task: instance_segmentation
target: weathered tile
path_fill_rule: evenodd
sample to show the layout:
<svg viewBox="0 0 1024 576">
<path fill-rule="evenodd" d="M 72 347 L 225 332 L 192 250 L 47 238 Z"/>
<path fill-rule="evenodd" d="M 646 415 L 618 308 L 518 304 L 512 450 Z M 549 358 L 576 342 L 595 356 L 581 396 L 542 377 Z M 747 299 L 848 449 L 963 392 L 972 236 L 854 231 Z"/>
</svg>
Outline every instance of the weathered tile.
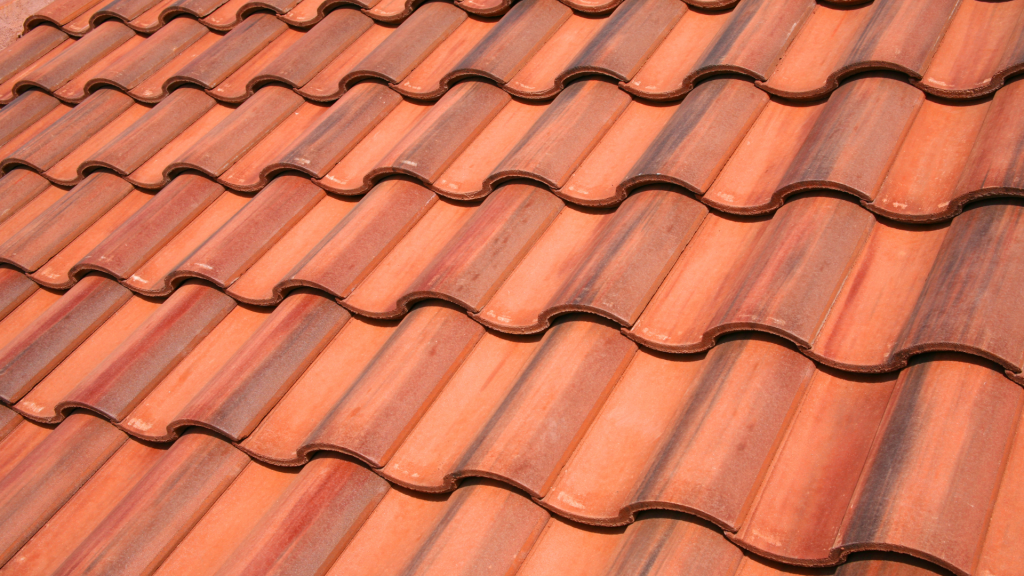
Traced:
<svg viewBox="0 0 1024 576">
<path fill-rule="evenodd" d="M 571 311 L 590 311 L 607 317 L 627 327 L 633 324 L 707 213 L 706 208 L 689 198 L 666 189 L 651 189 L 634 194 L 613 212 L 594 214 L 566 207 L 537 241 L 521 263 L 475 317 L 482 322 L 501 331 L 527 333 L 542 331 L 554 316 Z"/>
<path fill-rule="evenodd" d="M 678 359 L 641 352 L 634 359 L 566 467 L 544 499 L 544 503 L 564 516 L 607 524 L 630 522 L 635 511 L 653 507 L 686 511 L 711 520 L 730 531 L 737 529 L 786 429 L 796 405 L 815 372 L 813 363 L 796 352 L 764 336 L 730 339 L 699 359 Z M 609 467 L 619 471 L 613 478 L 598 471 Z"/>
<path fill-rule="evenodd" d="M 90 269 L 100 271 L 122 280 L 127 278 L 162 248 L 217 199 L 224 191 L 222 187 L 200 176 L 192 174 L 183 174 L 162 190 L 148 203 L 109 235 L 78 262 L 71 270 L 72 277 Z"/>
<path fill-rule="evenodd" d="M 57 410 L 66 410 L 73 406 L 88 408 L 116 421 L 124 419 L 149 391 L 167 375 L 234 307 L 234 300 L 215 289 L 199 284 L 186 284 L 180 288 L 91 372 L 87 374 L 58 406 Z"/>
<path fill-rule="evenodd" d="M 13 89 L 17 92 L 34 87 L 50 92 L 55 91 L 136 35 L 132 30 L 120 22 L 110 21 L 99 26 L 92 32 L 74 43 L 67 49 L 51 60 L 20 78 Z"/>
<path fill-rule="evenodd" d="M 612 84 L 600 81 L 586 81 L 572 84 L 564 90 L 544 112 L 517 144 L 494 169 L 487 182 L 519 177 L 536 179 L 552 188 L 560 188 L 607 131 L 629 103 L 629 98 Z"/>
<path fill-rule="evenodd" d="M 0 52 L 0 83 L 4 83 L 49 52 L 62 44 L 68 37 L 65 33 L 52 26 L 41 25 L 33 28 Z"/>
<path fill-rule="evenodd" d="M 324 197 L 324 192 L 306 179 L 298 176 L 284 176 L 276 179 L 240 210 L 175 269 L 170 275 L 171 279 L 194 277 L 205 279 L 222 288 L 229 286 Z"/>
<path fill-rule="evenodd" d="M 127 437 L 107 422 L 87 414 L 75 414 L 37 445 L 27 457 L 17 462 L 0 480 L 0 502 L 4 503 L 0 517 L 0 562 L 6 563 L 18 550 L 88 479 L 118 448 Z"/>
<path fill-rule="evenodd" d="M 97 73 L 86 85 L 86 89 L 90 91 L 99 86 L 108 84 L 127 92 L 135 88 L 178 55 L 209 32 L 202 24 L 189 18 L 178 18 L 173 20 L 139 45 L 136 49 L 122 56 Z"/>
<path fill-rule="evenodd" d="M 482 327 L 462 313 L 447 307 L 425 306 L 412 311 L 373 358 L 373 362 L 364 369 L 306 439 L 303 445 L 304 452 L 320 449 L 331 449 L 353 454 L 374 467 L 380 467 L 385 464 L 485 331 Z"/>
<path fill-rule="evenodd" d="M 263 13 L 250 16 L 198 56 L 186 64 L 171 77 L 171 82 L 176 80 L 195 83 L 206 89 L 214 88 L 288 29 L 287 25 L 271 15 Z"/>
<path fill-rule="evenodd" d="M 914 365 L 902 372 L 849 509 L 835 544 L 845 550 L 876 548 L 911 550 L 959 573 L 970 573 L 978 559 L 1011 442 L 1018 423 L 1024 394 L 1018 385 L 997 377 L 989 367 L 967 358 L 940 356 Z"/>
<path fill-rule="evenodd" d="M 444 219 L 444 226 L 430 226 L 437 217 L 433 211 L 424 217 L 422 226 L 410 232 L 352 294 L 345 302 L 346 306 L 386 317 L 404 314 L 412 303 L 425 298 L 440 298 L 454 302 L 471 311 L 477 312 L 529 251 L 563 206 L 562 202 L 543 189 L 525 184 L 513 184 L 500 188 L 479 206 L 472 209 L 463 217 Z M 446 211 L 443 203 L 438 205 L 437 212 Z"/>
<path fill-rule="evenodd" d="M 55 304 L 37 312 L 30 324 L 19 331 L 10 334 L 11 339 L 0 352 L 0 393 L 6 402 L 16 402 L 41 380 L 129 299 L 131 293 L 113 281 L 99 276 L 90 276 L 81 281 L 58 300 Z"/>
<path fill-rule="evenodd" d="M 0 180 L 0 223 L 4 223 L 51 186 L 48 181 L 34 172 L 26 169 L 16 168 L 4 175 Z"/>
<path fill-rule="evenodd" d="M 390 490 L 328 572 L 330 576 L 354 573 L 373 575 L 395 574 L 400 575 L 466 575 L 486 573 L 514 574 L 548 521 L 548 514 L 525 497 L 489 482 L 483 481 L 474 483 L 445 498 L 425 498 L 412 496 L 398 489 Z"/>
<path fill-rule="evenodd" d="M 236 441 L 247 436 L 285 393 L 342 327 L 351 316 L 330 299 L 314 293 L 300 292 L 291 295 L 280 304 L 236 355 L 211 377 L 206 386 L 178 415 L 178 420 L 188 423 L 201 423 Z"/>
</svg>

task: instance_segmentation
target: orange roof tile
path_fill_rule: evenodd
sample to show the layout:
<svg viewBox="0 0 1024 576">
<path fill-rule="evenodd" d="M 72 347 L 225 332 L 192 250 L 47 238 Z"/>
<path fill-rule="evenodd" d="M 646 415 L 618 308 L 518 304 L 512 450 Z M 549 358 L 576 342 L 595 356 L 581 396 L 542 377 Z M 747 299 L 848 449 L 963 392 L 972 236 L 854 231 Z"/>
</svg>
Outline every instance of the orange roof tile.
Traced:
<svg viewBox="0 0 1024 576">
<path fill-rule="evenodd" d="M 26 19 L 24 36 L 0 53 L 0 574 L 467 574 L 709 574 L 727 576 L 1000 576 L 1024 572 L 1024 326 L 1017 311 L 1024 284 L 1022 110 L 1024 57 L 1024 0 L 859 1 L 801 0 L 373 0 L 57 0 Z"/>
</svg>

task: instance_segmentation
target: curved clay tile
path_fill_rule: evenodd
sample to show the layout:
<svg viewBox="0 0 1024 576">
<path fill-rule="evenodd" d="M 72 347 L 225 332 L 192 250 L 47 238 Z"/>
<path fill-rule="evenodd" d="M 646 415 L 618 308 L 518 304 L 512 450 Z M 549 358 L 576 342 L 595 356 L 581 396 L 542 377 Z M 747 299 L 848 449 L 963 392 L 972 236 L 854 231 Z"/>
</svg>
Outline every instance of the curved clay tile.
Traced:
<svg viewBox="0 0 1024 576">
<path fill-rule="evenodd" d="M 761 77 L 763 87 L 771 93 L 788 97 L 809 98 L 826 94 L 835 89 L 842 78 L 860 71 L 886 69 L 902 72 L 914 79 L 921 78 L 952 20 L 959 4 L 959 0 L 944 0 L 926 5 L 897 2 L 876 2 L 863 8 L 835 9 L 825 5 L 816 6 L 812 15 L 781 59 L 773 74 Z M 823 54 L 822 45 L 829 46 L 828 52 Z"/>
<path fill-rule="evenodd" d="M 124 288 L 105 278 L 95 276 L 84 279 L 62 297 L 42 310 L 28 301 L 28 308 L 37 308 L 35 316 L 30 324 L 23 326 L 19 331 L 10 333 L 11 338 L 0 353 L 0 393 L 6 402 L 17 402 L 49 372 L 77 348 L 84 340 L 129 299 L 130 295 Z"/>
<path fill-rule="evenodd" d="M 438 98 L 450 89 L 457 80 L 466 77 L 476 76 L 493 80 L 500 85 L 505 84 L 533 57 L 573 12 L 556 0 L 524 0 L 516 3 L 512 9 L 496 22 L 468 19 L 401 82 L 393 86 L 397 92 L 418 98 Z"/>
<path fill-rule="evenodd" d="M 632 326 L 679 254 L 700 225 L 707 210 L 690 199 L 665 190 L 653 189 L 633 195 L 615 212 L 594 214 L 565 208 L 551 224 L 516 269 L 475 317 L 482 323 L 504 332 L 531 333 L 543 331 L 554 316 L 574 311 L 588 311 L 607 317 L 625 326 Z"/>
<path fill-rule="evenodd" d="M 477 208 L 469 209 L 438 201 L 343 302 L 346 307 L 364 316 L 387 318 L 404 316 L 412 303 L 422 299 L 439 298 L 451 301 L 470 311 L 479 311 L 528 252 L 563 207 L 562 203 L 542 189 L 527 185 L 510 185 L 493 194 Z"/>
<path fill-rule="evenodd" d="M 71 406 L 84 406 L 121 421 L 123 430 L 146 439 L 170 440 L 185 423 L 225 430 L 237 424 L 242 448 L 262 460 L 293 465 L 305 462 L 314 450 L 342 451 L 370 461 L 388 479 L 420 491 L 452 491 L 460 478 L 485 475 L 525 489 L 556 515 L 598 524 L 644 523 L 646 508 L 677 510 L 714 520 L 736 544 L 763 556 L 798 564 L 833 565 L 855 550 L 899 550 L 967 575 L 975 562 L 993 561 L 1006 551 L 999 539 L 1020 529 L 1019 517 L 1008 516 L 1020 494 L 1003 480 L 1022 460 L 1011 444 L 1018 430 L 1024 393 L 985 362 L 954 355 L 923 357 L 897 375 L 862 377 L 822 370 L 794 349 L 765 336 L 730 338 L 703 356 L 680 357 L 641 351 L 606 323 L 567 317 L 539 339 L 487 333 L 457 310 L 435 306 L 419 307 L 397 326 L 352 319 L 328 299 L 312 294 L 294 294 L 272 312 L 235 306 L 215 289 L 191 284 L 163 304 L 132 297 L 97 328 L 78 337 L 79 345 L 14 407 L 33 419 L 54 421 Z M 789 495 L 809 485 L 829 485 L 827 491 L 792 508 Z M 619 472 L 612 483 L 600 473 L 611 461 Z M 182 305 L 204 313 L 184 321 Z M 235 366 L 247 366 L 250 377 L 237 377 Z M 936 528 L 936 518 L 960 529 Z M 736 426 L 737 414 L 745 414 L 750 423 Z M 885 462 L 884 473 L 875 472 L 875 462 Z M 820 520 L 810 527 L 804 519 L 810 515 Z M 352 419 L 379 423 L 367 428 Z M 305 352 L 285 355 L 282 347 Z"/>
<path fill-rule="evenodd" d="M 44 64 L 27 72 L 14 85 L 13 89 L 16 94 L 32 88 L 36 88 L 52 93 L 63 101 L 78 102 L 85 98 L 84 85 L 94 74 L 142 43 L 142 39 L 131 30 L 119 22 L 108 22 L 101 26 L 94 32 L 75 42 Z"/>
<path fill-rule="evenodd" d="M 622 81 L 629 80 L 669 32 L 671 27 L 685 12 L 685 5 L 675 0 L 628 0 L 620 4 L 608 18 L 592 19 L 574 15 L 570 17 L 504 87 L 511 93 L 526 98 L 549 98 L 560 92 L 570 80 L 581 75 L 600 74 Z"/>
</svg>

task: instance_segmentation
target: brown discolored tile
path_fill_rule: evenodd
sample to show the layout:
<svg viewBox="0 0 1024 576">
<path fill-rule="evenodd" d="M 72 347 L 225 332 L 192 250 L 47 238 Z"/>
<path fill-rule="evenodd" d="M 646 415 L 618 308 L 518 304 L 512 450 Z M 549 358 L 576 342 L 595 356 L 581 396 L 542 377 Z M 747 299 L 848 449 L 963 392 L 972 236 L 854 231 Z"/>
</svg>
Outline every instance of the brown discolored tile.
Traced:
<svg viewBox="0 0 1024 576">
<path fill-rule="evenodd" d="M 431 106 L 407 100 L 403 100 L 366 135 L 359 143 L 321 178 L 315 183 L 330 192 L 343 195 L 361 195 L 372 187 L 372 183 L 367 181 L 366 175 L 379 166 L 380 162 L 422 117 L 431 110 Z"/>
<path fill-rule="evenodd" d="M 1015 150 L 1020 146 L 1021 135 L 1024 131 L 1024 115 L 1020 107 L 1024 87 L 1018 83 L 1012 83 L 997 93 L 988 109 L 988 113 L 977 135 L 955 191 L 957 197 L 969 197 L 978 193 L 989 194 L 1012 191 L 1019 192 L 1024 186 L 1024 165 Z"/>
<path fill-rule="evenodd" d="M 89 159 L 79 165 L 79 171 L 94 167 L 108 168 L 124 176 L 131 174 L 178 136 L 213 107 L 214 101 L 202 92 L 191 88 L 184 87 L 177 90 L 139 118 L 99 150 L 89 155 Z"/>
<path fill-rule="evenodd" d="M 1015 3 L 994 3 L 972 0 L 962 3 L 955 13 L 918 85 L 924 90 L 938 94 L 971 97 L 991 91 L 1000 86 L 1012 65 L 1021 63 L 1006 57 L 1012 52 L 1015 31 L 1019 30 L 1022 5 Z"/>
<path fill-rule="evenodd" d="M 110 21 L 101 25 L 51 60 L 20 78 L 14 87 L 16 93 L 34 87 L 53 93 L 136 35 L 132 30 L 120 22 Z"/>
<path fill-rule="evenodd" d="M 977 562 L 1013 435 L 1020 417 L 1023 393 L 1018 385 L 997 377 L 986 364 L 958 357 L 940 356 L 914 365 L 901 373 L 893 399 L 885 415 L 836 544 L 846 550 L 882 547 L 911 553 L 967 575 Z"/>
<path fill-rule="evenodd" d="M 255 262 L 249 268 L 226 292 L 238 301 L 259 305 L 272 305 L 280 302 L 287 287 L 281 285 L 289 278 L 289 273 L 297 267 L 323 240 L 325 236 L 335 229 L 358 204 L 356 201 L 326 196 Z"/>
<path fill-rule="evenodd" d="M 165 175 L 176 170 L 185 169 L 198 170 L 214 178 L 221 175 L 277 126 L 288 118 L 303 102 L 302 98 L 290 90 L 279 86 L 270 86 L 261 90 L 213 127 L 209 128 L 163 170 Z"/>
<path fill-rule="evenodd" d="M 752 222 L 714 216 L 705 219 L 705 224 L 675 265 L 629 334 L 642 343 L 659 350 L 678 352 L 703 350 L 713 345 L 715 336 L 733 330 L 761 330 L 778 334 L 806 348 L 810 346 L 875 223 L 871 215 L 853 203 L 830 196 L 816 196 L 788 203 L 771 219 Z"/>
<path fill-rule="evenodd" d="M 185 174 L 178 177 L 142 208 L 115 230 L 78 262 L 71 270 L 72 276 L 91 270 L 102 271 L 122 281 L 127 278 L 162 248 L 220 196 L 224 191 L 221 186 L 195 174 Z"/>
<path fill-rule="evenodd" d="M 71 22 L 97 4 L 99 0 L 61 0 L 51 3 L 36 11 L 26 19 L 26 25 L 29 26 L 39 23 L 48 22 L 59 26 L 63 26 Z"/>
<path fill-rule="evenodd" d="M 129 439 L 123 443 L 67 502 L 32 538 L 0 571 L 5 576 L 16 574 L 24 576 L 45 576 L 51 574 L 60 566 L 67 552 L 75 549 L 104 519 L 114 505 L 123 498 L 160 458 L 165 451 Z"/>
<path fill-rule="evenodd" d="M 2 407 L 0 410 L 0 442 L 10 434 L 24 421 L 19 414 L 6 407 Z"/>
<path fill-rule="evenodd" d="M 208 208 L 204 210 L 125 280 L 124 284 L 137 293 L 153 296 L 167 296 L 174 290 L 168 276 L 186 259 L 248 203 L 252 198 L 228 192 L 220 195 Z"/>
<path fill-rule="evenodd" d="M 480 82 L 466 82 L 455 87 L 417 119 L 376 163 L 376 167 L 368 172 L 364 178 L 367 183 L 380 176 L 396 173 L 410 175 L 429 184 L 443 173 L 446 169 L 509 101 L 510 97 L 503 91 L 489 84 Z"/>
<path fill-rule="evenodd" d="M 1002 474 L 1002 479 L 987 527 L 986 535 L 978 563 L 975 568 L 976 574 L 991 574 L 1010 573 L 1021 568 L 1024 561 L 1016 551 L 1024 527 L 1019 513 L 1024 499 L 1020 483 L 1013 480 L 1020 477 L 1024 461 L 1024 438 L 1021 434 L 1022 426 L 1018 424 L 1011 450 L 1008 455 L 1006 466 Z"/>
<path fill-rule="evenodd" d="M 22 139 L 26 131 L 31 130 L 33 125 L 45 118 L 60 105 L 59 101 L 43 92 L 32 90 L 23 94 L 7 105 L 0 109 L 0 150 L 5 149 L 10 142 Z M 3 154 L 0 158 L 4 158 L 8 155 Z"/>
<path fill-rule="evenodd" d="M 30 537 L 70 498 L 125 440 L 126 436 L 107 422 L 89 415 L 75 414 L 36 445 L 25 458 L 12 462 L 13 466 L 0 480 L 0 500 L 3 504 L 3 510 L 0 514 L 0 562 L 7 562 Z"/>
<path fill-rule="evenodd" d="M 639 352 L 543 502 L 564 516 L 608 525 L 629 522 L 636 511 L 654 507 L 677 509 L 706 518 L 732 531 L 738 527 L 786 429 L 796 405 L 814 372 L 814 364 L 796 352 L 764 336 L 732 339 L 714 348 L 705 358 L 685 360 Z M 598 472 L 607 466 L 619 471 L 613 478 Z"/>
<path fill-rule="evenodd" d="M 263 69 L 279 57 L 289 53 L 293 45 L 305 36 L 303 32 L 288 28 L 257 53 L 243 63 L 232 73 L 207 92 L 219 101 L 230 103 L 241 103 L 253 95 L 257 85 L 256 78 Z"/>
<path fill-rule="evenodd" d="M 225 558 L 217 574 L 226 576 L 235 574 L 264 573 L 322 573 L 328 569 L 389 490 L 388 484 L 368 470 L 354 463 L 334 457 L 320 457 L 305 465 L 295 478 L 272 503 L 271 507 L 251 528 L 231 554 Z M 216 516 L 214 510 L 204 518 L 203 523 L 209 522 L 210 530 L 219 532 L 216 522 L 232 519 L 226 505 Z M 235 496 L 235 514 L 251 506 L 251 500 Z M 193 546 L 203 549 L 207 545 L 194 530 Z M 175 553 L 184 557 L 190 549 L 188 540 Z M 231 498 L 236 489 L 234 484 L 221 499 Z M 194 574 L 192 566 L 188 566 L 181 574 Z M 174 570 L 163 570 L 159 574 L 174 574 Z M 249 469 L 259 465 L 250 463 Z"/>
<path fill-rule="evenodd" d="M 73 406 L 89 408 L 115 421 L 123 420 L 149 391 L 165 377 L 234 307 L 234 300 L 215 289 L 199 284 L 186 284 L 180 288 L 91 372 L 87 374 L 57 407 L 57 411 L 64 411 Z"/>
<path fill-rule="evenodd" d="M 0 321 L 15 309 L 30 296 L 39 287 L 22 273 L 16 270 L 8 268 L 0 268 Z"/>
<path fill-rule="evenodd" d="M 132 191 L 131 185 L 117 177 L 109 174 L 99 173 L 89 177 L 37 216 L 0 246 L 0 261 L 7 262 L 28 272 L 34 271 L 43 265 Z"/>
<path fill-rule="evenodd" d="M 490 193 L 491 184 L 486 181 L 498 165 L 522 140 L 548 108 L 546 104 L 510 100 L 479 134 L 433 183 L 432 187 L 437 193 L 457 200 L 478 198 Z"/>
<path fill-rule="evenodd" d="M 38 310 L 29 325 L 18 331 L 10 334 L 11 339 L 0 352 L 0 393 L 6 402 L 16 402 L 30 390 L 129 299 L 131 293 L 110 279 L 95 276 L 84 279 L 52 305 L 43 310 Z"/>
<path fill-rule="evenodd" d="M 895 386 L 895 375 L 853 377 L 819 370 L 815 373 L 753 502 L 748 516 L 733 538 L 746 548 L 760 555 L 792 562 L 817 563 L 830 556 L 836 538 Z"/>
<path fill-rule="evenodd" d="M 169 175 L 172 170 L 171 166 L 185 153 L 202 140 L 205 136 L 230 117 L 235 109 L 219 104 L 215 105 L 156 152 L 152 156 L 125 178 L 134 185 L 141 188 L 154 189 L 159 189 L 170 183 L 171 179 Z"/>
<path fill-rule="evenodd" d="M 175 440 L 179 433 L 175 420 L 180 411 L 203 389 L 210 378 L 233 357 L 260 328 L 270 316 L 272 309 L 236 305 L 201 342 L 170 371 L 120 423 L 120 427 L 135 436 L 146 440 L 161 441 Z"/>
<path fill-rule="evenodd" d="M 629 171 L 625 180 L 619 183 L 620 195 L 631 188 L 648 183 L 673 183 L 699 195 L 705 193 L 768 102 L 768 96 L 747 82 L 730 79 L 708 81 L 693 91 L 674 112 Z"/>
<path fill-rule="evenodd" d="M 401 97 L 387 88 L 375 83 L 357 84 L 286 146 L 275 146 L 277 153 L 272 162 L 261 168 L 260 174 L 264 178 L 273 171 L 289 169 L 301 171 L 313 177 L 322 178 L 342 158 L 347 154 L 382 120 L 401 102 Z"/>
<path fill-rule="evenodd" d="M 284 118 L 219 176 L 218 182 L 235 190 L 244 191 L 257 191 L 269 183 L 272 172 L 280 172 L 281 168 L 271 166 L 283 149 L 291 147 L 291 143 L 300 135 L 319 122 L 328 111 L 328 107 L 321 104 L 302 101 L 293 112 Z"/>
<path fill-rule="evenodd" d="M 869 201 L 874 198 L 924 99 L 923 94 L 909 85 L 889 77 L 871 77 L 857 80 L 845 85 L 832 94 L 779 183 L 782 193 L 806 189 L 829 188 L 847 192 Z"/>
<path fill-rule="evenodd" d="M 471 476 L 483 476 L 501 479 L 525 490 L 535 497 L 544 495 L 633 356 L 636 347 L 605 322 L 581 320 L 556 324 L 538 343 L 513 348 L 507 358 L 508 368 L 502 366 L 502 358 L 482 354 L 500 352 L 508 345 L 490 339 L 480 344 L 464 365 L 469 372 L 456 376 L 410 436 L 408 450 L 404 445 L 399 458 L 385 470 L 405 484 L 420 486 L 434 484 L 431 489 L 451 488 L 457 478 Z M 440 462 L 427 464 L 414 454 L 415 448 L 436 449 Z M 462 436 L 448 436 L 446 442 L 438 442 L 452 426 Z M 468 397 L 487 401 L 477 406 L 467 402 Z"/>
<path fill-rule="evenodd" d="M 907 356 L 903 339 L 905 328 L 919 301 L 927 279 L 949 229 L 945 226 L 923 228 L 893 225 L 881 221 L 876 223 L 833 304 L 827 318 L 814 340 L 808 355 L 829 365 L 843 369 L 861 371 L 881 371 L 895 369 L 905 364 Z"/>
<path fill-rule="evenodd" d="M 483 328 L 458 310 L 439 306 L 424 306 L 410 312 L 374 357 L 305 440 L 302 449 L 303 455 L 318 449 L 340 450 L 354 455 L 375 467 L 382 467 L 387 461 L 483 334 Z"/>
<path fill-rule="evenodd" d="M 372 20 L 352 9 L 339 9 L 330 13 L 319 23 L 307 32 L 287 51 L 265 66 L 254 80 L 258 82 L 265 80 L 281 81 L 296 89 L 303 86 L 370 28 Z"/>
<path fill-rule="evenodd" d="M 351 86 L 357 85 L 357 66 L 392 34 L 396 28 L 375 23 L 344 50 L 303 86 L 295 90 L 304 97 L 316 101 L 332 101 L 338 98 Z"/>
<path fill-rule="evenodd" d="M 208 31 L 202 24 L 189 18 L 178 18 L 173 20 L 139 45 L 135 49 L 112 62 L 102 70 L 98 71 L 93 79 L 86 83 L 86 91 L 94 90 L 97 86 L 110 85 L 127 92 L 135 88 L 204 36 Z"/>
<path fill-rule="evenodd" d="M 467 224 L 477 211 L 477 207 L 457 204 L 443 201 L 433 203 L 414 226 L 396 243 L 394 248 L 382 257 L 380 262 L 352 292 L 343 302 L 344 306 L 360 315 L 376 318 L 401 318 L 407 309 L 408 302 L 400 304 L 398 299 L 403 296 L 401 288 L 412 284 L 430 262 L 443 256 L 443 250 Z"/>
<path fill-rule="evenodd" d="M 527 253 L 564 205 L 544 189 L 524 184 L 513 184 L 498 189 L 478 207 L 467 211 L 467 216 L 446 219 L 448 226 L 430 226 L 435 219 L 434 211 L 424 217 L 423 226 L 411 232 L 345 301 L 346 306 L 386 317 L 404 314 L 412 303 L 420 299 L 439 298 L 452 301 L 471 311 L 478 311 Z M 436 211 L 444 211 L 444 204 L 439 204 Z"/>
<path fill-rule="evenodd" d="M 50 308 L 60 300 L 62 295 L 56 291 L 40 288 L 35 289 L 21 303 L 7 313 L 0 323 L 0 349 L 9 345 L 19 334 L 30 326 Z M 12 271 L 20 276 L 20 272 Z"/>
<path fill-rule="evenodd" d="M 67 34 L 52 26 L 41 25 L 33 28 L 0 52 L 0 84 L 5 83 L 17 74 L 62 44 L 68 38 Z"/>
<path fill-rule="evenodd" d="M 787 191 L 781 189 L 780 183 L 821 115 L 826 104 L 794 105 L 771 101 L 765 107 L 701 199 L 705 203 L 733 214 L 758 213 L 776 209 L 781 206 Z"/>
<path fill-rule="evenodd" d="M 572 13 L 569 8 L 555 0 L 525 0 L 517 3 L 496 22 L 468 19 L 395 88 L 402 93 L 421 98 L 438 98 L 460 78 L 471 76 L 482 76 L 501 84 L 507 83 L 545 43 Z"/>
<path fill-rule="evenodd" d="M 288 29 L 287 25 L 270 14 L 260 13 L 249 17 L 184 66 L 169 78 L 170 82 L 191 82 L 207 89 L 214 88 Z"/>
<path fill-rule="evenodd" d="M 1014 310 L 1021 297 L 1019 276 L 1024 272 L 1020 267 L 1009 263 L 1019 261 L 1018 252 L 1021 246 L 1019 222 L 1024 214 L 1024 207 L 1014 201 L 996 204 L 986 203 L 966 211 L 952 222 L 929 272 L 922 291 L 901 335 L 901 346 L 906 354 L 928 350 L 952 350 L 973 353 L 992 360 L 1016 373 L 1024 368 L 1024 352 L 1020 325 L 1014 321 Z"/>
<path fill-rule="evenodd" d="M 606 316 L 627 327 L 633 324 L 707 213 L 702 205 L 673 191 L 662 189 L 651 189 L 634 194 L 613 212 L 595 214 L 569 208 L 563 209 L 520 264 L 475 317 L 482 322 L 504 332 L 530 333 L 543 330 L 554 316 L 571 311 L 587 311 Z"/>
<path fill-rule="evenodd" d="M 695 79 L 701 76 L 699 66 L 703 55 L 730 20 L 730 13 L 710 13 L 688 10 L 655 49 L 649 58 L 629 82 L 623 82 L 620 86 L 626 91 L 647 98 L 658 100 L 674 100 L 684 95 L 692 89 Z"/>
<path fill-rule="evenodd" d="M 422 186 L 403 180 L 391 179 L 379 184 L 353 208 L 335 228 L 324 235 L 320 243 L 309 251 L 275 290 L 305 286 L 323 290 L 339 298 L 345 298 L 375 267 L 437 201 L 437 197 Z"/>
<path fill-rule="evenodd" d="M 85 375 L 89 373 L 127 339 L 134 330 L 151 316 L 160 307 L 158 302 L 134 296 L 124 303 L 50 372 L 15 404 L 15 408 L 23 415 L 37 422 L 54 423 L 64 419 L 65 415 L 56 408 L 78 384 Z"/>
<path fill-rule="evenodd" d="M 400 575 L 465 575 L 487 573 L 514 574 L 548 521 L 549 514 L 519 494 L 487 482 L 478 482 L 470 485 L 445 498 L 425 498 L 413 496 L 399 489 L 391 489 L 370 516 L 328 572 L 329 576 L 354 573 L 373 575 L 395 574 Z"/>
<path fill-rule="evenodd" d="M 373 363 L 374 359 L 397 329 L 398 323 L 373 323 L 354 317 L 345 324 L 337 335 L 249 436 L 239 444 L 242 449 L 264 461 L 289 465 L 301 464 L 307 459 L 300 455 L 305 439 L 331 411 L 334 405 L 346 395 L 365 369 Z M 239 339 L 235 347 L 242 346 Z"/>
<path fill-rule="evenodd" d="M 170 274 L 170 280 L 195 276 L 207 280 L 222 288 L 229 286 L 324 197 L 324 192 L 306 179 L 296 176 L 285 176 L 276 179 L 210 237 Z"/>
<path fill-rule="evenodd" d="M 587 81 L 572 84 L 561 93 L 519 141 L 497 165 L 488 179 L 489 183 L 511 178 L 522 177 L 535 179 L 552 188 L 560 188 L 612 125 L 629 103 L 629 97 L 610 83 L 599 81 Z"/>
<path fill-rule="evenodd" d="M 176 441 L 121 499 L 110 503 L 109 512 L 73 550 L 63 551 L 64 559 L 53 574 L 138 574 L 151 570 L 162 562 L 242 470 L 249 460 L 240 452 L 224 441 L 202 433 L 190 433 Z"/>
<path fill-rule="evenodd" d="M 137 212 L 151 199 L 151 195 L 134 190 L 73 240 L 62 250 L 31 274 L 31 278 L 40 284 L 51 288 L 64 289 L 70 288 L 81 275 L 71 276 L 71 270 L 76 264 Z"/>
<path fill-rule="evenodd" d="M 391 34 L 357 64 L 348 76 L 349 80 L 357 78 L 376 77 L 390 83 L 399 83 L 457 28 L 467 17 L 466 13 L 453 5 L 445 3 L 429 3 L 416 10 Z"/>
<path fill-rule="evenodd" d="M 172 89 L 184 81 L 180 78 L 172 81 L 171 78 L 191 62 L 207 51 L 221 39 L 223 36 L 212 32 L 208 32 L 172 58 L 164 65 L 156 69 L 136 86 L 130 90 L 129 94 L 138 101 L 147 102 L 158 102 L 168 95 Z"/>
<path fill-rule="evenodd" d="M 65 39 L 55 47 L 30 62 L 16 62 L 17 70 L 11 70 L 7 79 L 0 83 L 0 104 L 7 104 L 14 100 L 18 94 L 13 90 L 21 79 L 33 73 L 34 71 L 44 67 L 71 47 L 76 41 L 72 39 Z M 12 52 L 10 56 L 17 56 L 17 54 Z"/>
<path fill-rule="evenodd" d="M 0 180 L 0 224 L 8 220 L 50 187 L 50 183 L 46 179 L 27 169 L 16 168 L 4 175 Z"/>
<path fill-rule="evenodd" d="M 651 513 L 623 530 L 597 529 L 570 524 L 556 517 L 551 519 L 518 574 L 522 576 L 544 576 L 563 575 L 570 576 L 626 574 L 636 576 L 641 574 L 664 575 L 694 572 L 724 576 L 733 576 L 743 559 L 743 553 L 714 530 L 699 522 L 665 513 Z"/>
<path fill-rule="evenodd" d="M 81 181 L 84 176 L 84 164 L 88 158 L 104 148 L 111 142 L 126 131 L 150 110 L 145 106 L 133 103 L 130 107 L 91 136 L 42 174 L 56 185 L 73 186 Z"/>
<path fill-rule="evenodd" d="M 23 164 L 41 173 L 50 169 L 101 130 L 133 105 L 131 98 L 115 90 L 100 90 L 91 96 L 84 102 L 64 113 L 0 162 L 0 168 L 7 170 L 13 165 Z"/>
<path fill-rule="evenodd" d="M 342 327 L 351 316 L 330 299 L 313 293 L 301 292 L 289 296 L 278 306 L 238 353 L 213 375 L 204 388 L 177 416 L 180 423 L 206 425 L 237 442 L 247 436 L 285 393 Z"/>
</svg>

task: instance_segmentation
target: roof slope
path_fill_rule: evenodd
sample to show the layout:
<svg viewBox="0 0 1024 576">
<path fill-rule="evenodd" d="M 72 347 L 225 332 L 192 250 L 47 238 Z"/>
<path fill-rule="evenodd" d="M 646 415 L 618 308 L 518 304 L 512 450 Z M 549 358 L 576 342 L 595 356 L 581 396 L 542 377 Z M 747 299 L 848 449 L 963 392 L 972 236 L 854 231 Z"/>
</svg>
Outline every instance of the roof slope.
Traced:
<svg viewBox="0 0 1024 576">
<path fill-rule="evenodd" d="M 560 2 L 553 0 L 431 2 L 57 1 L 26 20 L 26 34 L 0 55 L 0 574 L 672 574 L 869 576 L 1000 576 L 1024 573 L 1024 323 L 1017 312 L 1024 290 L 1024 82 L 1024 1 L 822 2 L 803 0 Z"/>
</svg>

